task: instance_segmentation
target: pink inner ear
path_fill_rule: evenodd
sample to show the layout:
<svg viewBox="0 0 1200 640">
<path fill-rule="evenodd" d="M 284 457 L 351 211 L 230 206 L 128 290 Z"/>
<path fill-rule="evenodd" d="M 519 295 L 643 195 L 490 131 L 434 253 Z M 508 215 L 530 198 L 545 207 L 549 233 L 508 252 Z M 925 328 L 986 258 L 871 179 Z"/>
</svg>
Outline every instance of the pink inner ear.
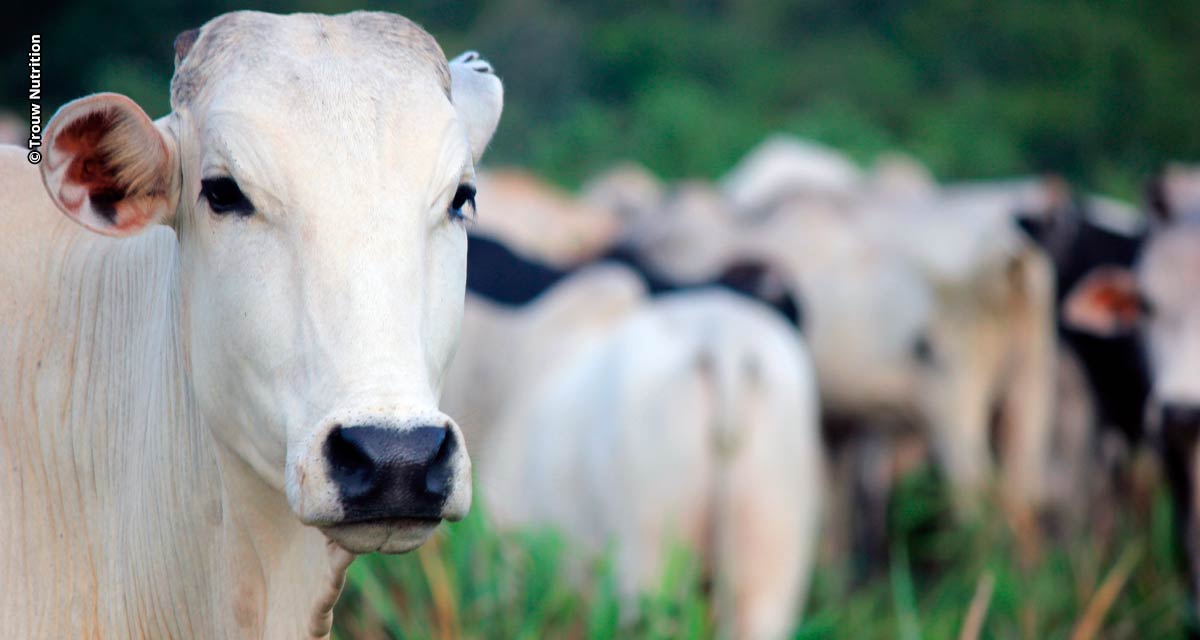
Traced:
<svg viewBox="0 0 1200 640">
<path fill-rule="evenodd" d="M 161 204 L 157 195 L 148 195 L 139 197 L 126 198 L 117 204 L 114 209 L 116 222 L 114 229 L 121 232 L 128 232 L 136 230 L 150 223 L 156 216 L 156 207 Z"/>
<path fill-rule="evenodd" d="M 1082 329 L 1103 334 L 1114 334 L 1131 330 L 1137 325 L 1141 312 L 1136 282 L 1130 273 L 1120 271 L 1093 275 L 1084 280 L 1066 301 L 1063 313 L 1068 323 Z"/>
<path fill-rule="evenodd" d="M 1127 326 L 1135 324 L 1138 318 L 1139 310 L 1137 298 L 1133 293 L 1118 286 L 1099 287 L 1093 294 L 1094 299 L 1091 304 L 1097 305 L 1107 310 L 1111 315 L 1117 326 Z"/>
<path fill-rule="evenodd" d="M 85 189 L 64 182 L 58 191 L 58 200 L 67 211 L 74 216 L 78 216 L 85 197 L 87 193 Z"/>
<path fill-rule="evenodd" d="M 126 198 L 128 188 L 118 181 L 118 168 L 111 165 L 111 160 L 103 150 L 104 136 L 120 125 L 120 115 L 114 108 L 91 112 L 70 123 L 56 136 L 55 149 L 71 158 L 59 196 L 65 207 L 77 214 L 83 203 L 83 193 L 87 197 L 96 213 L 112 224 L 117 224 L 117 204 Z M 67 190 L 68 185 L 80 188 Z"/>
</svg>

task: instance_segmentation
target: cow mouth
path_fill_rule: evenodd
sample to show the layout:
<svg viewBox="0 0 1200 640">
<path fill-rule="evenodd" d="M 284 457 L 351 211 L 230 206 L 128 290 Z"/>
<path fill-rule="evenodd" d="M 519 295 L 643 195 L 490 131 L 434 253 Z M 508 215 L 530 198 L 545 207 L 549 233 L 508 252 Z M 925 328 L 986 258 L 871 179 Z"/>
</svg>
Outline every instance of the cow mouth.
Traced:
<svg viewBox="0 0 1200 640">
<path fill-rule="evenodd" d="M 341 522 L 320 527 L 321 531 L 332 541 L 347 551 L 358 554 L 375 552 L 390 553 L 403 553 L 414 549 L 426 541 L 433 533 L 441 522 L 441 518 L 419 518 L 384 518 L 357 520 L 350 522 Z"/>
</svg>

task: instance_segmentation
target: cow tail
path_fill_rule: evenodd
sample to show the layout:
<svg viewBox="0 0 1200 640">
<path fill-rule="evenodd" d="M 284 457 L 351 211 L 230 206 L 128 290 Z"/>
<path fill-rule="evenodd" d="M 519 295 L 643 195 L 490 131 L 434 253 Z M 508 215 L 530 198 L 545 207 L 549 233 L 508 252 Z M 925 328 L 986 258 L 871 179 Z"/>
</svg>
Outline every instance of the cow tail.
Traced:
<svg viewBox="0 0 1200 640">
<path fill-rule="evenodd" d="M 737 548 L 735 530 L 737 519 L 733 480 L 733 467 L 747 437 L 754 427 L 751 404 L 761 385 L 759 365 L 751 354 L 744 353 L 718 335 L 709 335 L 700 346 L 697 362 L 701 380 L 705 381 L 711 405 L 709 431 L 712 466 L 712 480 L 709 504 L 709 547 L 707 556 L 711 586 L 711 599 L 716 613 L 718 638 L 733 637 L 736 621 L 736 600 L 737 588 L 735 574 Z"/>
</svg>

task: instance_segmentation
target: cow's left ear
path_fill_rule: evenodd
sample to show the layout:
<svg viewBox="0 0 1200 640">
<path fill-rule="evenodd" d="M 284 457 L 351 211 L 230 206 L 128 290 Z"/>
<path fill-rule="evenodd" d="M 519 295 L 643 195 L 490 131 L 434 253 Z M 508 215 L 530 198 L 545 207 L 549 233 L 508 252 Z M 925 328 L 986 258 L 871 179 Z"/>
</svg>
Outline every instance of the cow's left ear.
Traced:
<svg viewBox="0 0 1200 640">
<path fill-rule="evenodd" d="M 466 126 L 474 160 L 478 162 L 495 131 L 499 121 L 503 105 L 503 86 L 489 63 L 473 51 L 468 51 L 453 59 L 449 65 L 452 82 L 452 101 L 460 117 Z"/>
<path fill-rule="evenodd" d="M 1064 324 L 1074 330 L 1102 337 L 1114 337 L 1126 334 L 1136 329 L 1144 314 L 1143 304 L 1134 274 L 1127 268 L 1107 266 L 1094 269 L 1075 285 L 1065 298 L 1061 311 Z"/>
<path fill-rule="evenodd" d="M 69 102 L 57 112 L 47 127 L 44 160 L 40 167 L 43 180 L 52 200 L 70 218 L 89 229 L 105 235 L 121 237 L 134 235 L 155 223 L 169 221 L 177 207 L 179 195 L 179 159 L 172 136 L 161 131 L 139 106 L 127 97 L 111 93 L 101 93 Z"/>
</svg>

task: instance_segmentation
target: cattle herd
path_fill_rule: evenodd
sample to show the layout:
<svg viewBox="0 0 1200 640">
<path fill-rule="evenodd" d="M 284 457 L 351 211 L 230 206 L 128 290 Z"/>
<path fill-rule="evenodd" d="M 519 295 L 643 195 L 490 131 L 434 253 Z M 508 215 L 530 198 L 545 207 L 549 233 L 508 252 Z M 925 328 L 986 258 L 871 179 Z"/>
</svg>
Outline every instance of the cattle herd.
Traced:
<svg viewBox="0 0 1200 640">
<path fill-rule="evenodd" d="M 584 577 L 592 559 L 611 549 L 624 611 L 661 578 L 668 543 L 684 543 L 702 561 L 724 637 L 785 637 L 800 616 L 817 556 L 824 549 L 876 558 L 886 550 L 886 503 L 897 476 L 927 455 L 936 462 L 961 519 L 997 509 L 1034 529 L 1061 536 L 1088 526 L 1100 487 L 1124 471 L 1135 448 L 1154 450 L 1172 492 L 1189 589 L 1200 594 L 1200 170 L 1173 164 L 1151 178 L 1138 205 L 1077 191 L 1053 176 L 942 185 L 910 157 L 886 154 L 865 171 L 832 149 L 786 136 L 768 138 L 719 181 L 665 183 L 637 165 L 620 164 L 571 195 L 517 169 L 474 169 L 499 120 L 503 91 L 489 64 L 471 52 L 448 62 L 428 33 L 396 15 L 361 13 L 335 17 L 238 12 L 178 38 L 171 114 L 155 122 L 125 97 L 102 93 L 66 105 L 47 126 L 45 162 L 34 168 L 16 148 L 0 149 L 0 575 L 0 625 L 17 637 L 326 637 L 347 565 L 358 552 L 406 552 L 422 543 L 441 520 L 463 517 L 475 486 L 497 528 L 554 527 L 572 543 L 570 574 Z"/>
<path fill-rule="evenodd" d="M 1200 173 L 1173 166 L 1149 186 L 1147 212 L 1109 198 L 1076 192 L 1055 176 L 940 185 L 914 159 L 888 154 L 865 172 L 831 149 L 782 135 L 765 141 L 717 183 L 666 183 L 628 163 L 598 176 L 575 197 L 517 169 L 480 174 L 480 214 L 471 227 L 463 340 L 447 384 L 443 406 L 463 424 L 491 518 L 502 527 L 538 525 L 559 528 L 595 554 L 615 540 L 618 574 L 627 598 L 655 583 L 665 536 L 686 541 L 711 571 L 714 602 L 734 637 L 780 637 L 794 624 L 817 553 L 818 535 L 875 563 L 886 548 L 886 504 L 897 475 L 928 454 L 937 462 L 961 518 L 998 508 L 1023 527 L 1069 536 L 1094 522 L 1092 507 L 1141 444 L 1160 449 L 1186 541 L 1196 536 L 1191 494 L 1200 375 L 1184 290 L 1200 280 L 1200 248 L 1188 218 L 1200 209 L 1193 192 Z"/>
<path fill-rule="evenodd" d="M 710 570 L 714 601 L 733 637 L 780 637 L 794 622 L 817 554 L 818 534 L 873 561 L 886 548 L 886 502 L 897 475 L 928 451 L 943 473 L 960 517 L 996 508 L 1036 534 L 1070 536 L 1097 522 L 1139 447 L 1156 450 L 1174 498 L 1189 586 L 1200 591 L 1200 527 L 1194 503 L 1200 423 L 1200 265 L 1200 171 L 1173 165 L 1149 182 L 1142 208 L 1074 190 L 1055 176 L 940 185 L 914 159 L 885 155 L 865 172 L 831 149 L 789 137 L 774 137 L 753 150 L 720 182 L 664 184 L 644 169 L 625 164 L 597 177 L 575 197 L 518 170 L 480 174 L 481 212 L 470 230 L 464 339 L 449 378 L 443 405 L 464 424 L 489 512 L 500 527 L 547 525 L 560 529 L 594 554 L 615 540 L 619 578 L 627 598 L 656 583 L 664 537 L 673 535 L 689 544 Z"/>
</svg>

